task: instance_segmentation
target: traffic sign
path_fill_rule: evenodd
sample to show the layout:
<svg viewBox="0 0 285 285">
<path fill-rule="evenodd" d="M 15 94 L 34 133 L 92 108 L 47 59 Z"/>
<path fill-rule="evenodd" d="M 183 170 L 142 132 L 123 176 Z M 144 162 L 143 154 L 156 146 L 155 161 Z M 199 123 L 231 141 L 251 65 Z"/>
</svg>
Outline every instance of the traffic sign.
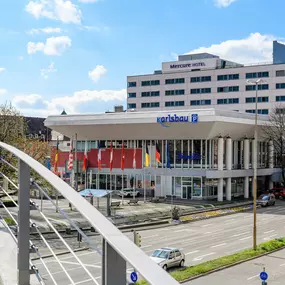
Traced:
<svg viewBox="0 0 285 285">
<path fill-rule="evenodd" d="M 264 281 L 268 279 L 268 274 L 264 271 L 260 273 L 260 279 Z"/>
<path fill-rule="evenodd" d="M 132 281 L 133 282 L 137 282 L 138 278 L 138 276 L 136 272 L 132 272 L 130 275 L 130 277 Z"/>
<path fill-rule="evenodd" d="M 197 123 L 198 121 L 198 114 L 192 114 L 191 118 L 191 122 L 193 123 Z"/>
</svg>

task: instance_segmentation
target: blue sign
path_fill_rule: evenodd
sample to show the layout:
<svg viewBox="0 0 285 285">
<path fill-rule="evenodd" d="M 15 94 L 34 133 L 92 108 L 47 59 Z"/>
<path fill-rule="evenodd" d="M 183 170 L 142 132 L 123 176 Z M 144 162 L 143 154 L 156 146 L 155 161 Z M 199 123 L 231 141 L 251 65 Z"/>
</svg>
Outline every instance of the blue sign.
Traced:
<svg viewBox="0 0 285 285">
<path fill-rule="evenodd" d="M 199 154 L 195 153 L 192 155 L 185 155 L 182 153 L 177 153 L 177 159 L 182 160 L 182 159 L 185 160 L 201 160 L 201 156 Z"/>
<path fill-rule="evenodd" d="M 169 114 L 168 116 L 158 117 L 157 118 L 157 122 L 161 124 L 164 127 L 168 127 L 170 126 L 166 123 L 172 123 L 185 122 L 189 122 L 189 116 L 177 116 L 176 114 L 172 115 Z M 197 123 L 198 121 L 198 114 L 192 114 L 191 117 L 191 122 L 193 123 Z"/>
<path fill-rule="evenodd" d="M 260 275 L 260 279 L 264 281 L 268 279 L 268 274 L 265 272 L 261 272 Z"/>
<path fill-rule="evenodd" d="M 138 276 L 136 272 L 132 272 L 130 275 L 131 281 L 133 282 L 137 282 L 138 278 Z"/>
<path fill-rule="evenodd" d="M 198 121 L 198 114 L 192 114 L 191 117 L 191 122 L 193 123 L 197 123 Z"/>
</svg>

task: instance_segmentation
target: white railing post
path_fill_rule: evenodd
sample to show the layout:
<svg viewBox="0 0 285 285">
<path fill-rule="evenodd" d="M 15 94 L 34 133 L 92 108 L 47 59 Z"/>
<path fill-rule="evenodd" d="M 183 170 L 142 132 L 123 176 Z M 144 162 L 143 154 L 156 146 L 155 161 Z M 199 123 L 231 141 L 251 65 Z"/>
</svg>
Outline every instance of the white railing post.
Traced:
<svg viewBox="0 0 285 285">
<path fill-rule="evenodd" d="M 105 284 L 103 285 L 125 285 L 126 283 L 126 262 L 116 251 L 113 247 L 106 242 L 105 243 L 105 265 L 104 263 L 105 269 Z"/>
<path fill-rule="evenodd" d="M 19 185 L 18 196 L 18 202 L 19 206 L 18 219 L 18 263 L 17 267 L 18 271 L 18 285 L 30 285 L 30 276 L 29 255 L 30 249 L 29 245 L 30 227 L 30 167 L 26 163 L 19 159 L 18 165 L 19 169 L 19 174 L 18 181 Z"/>
</svg>

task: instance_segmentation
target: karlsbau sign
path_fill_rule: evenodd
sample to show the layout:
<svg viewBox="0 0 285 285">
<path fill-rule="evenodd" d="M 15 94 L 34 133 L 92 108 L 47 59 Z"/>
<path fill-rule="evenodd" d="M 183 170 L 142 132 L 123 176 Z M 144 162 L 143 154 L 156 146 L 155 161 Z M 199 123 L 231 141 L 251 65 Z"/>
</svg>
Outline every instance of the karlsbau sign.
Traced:
<svg viewBox="0 0 285 285">
<path fill-rule="evenodd" d="M 165 72 L 172 72 L 185 71 L 195 69 L 213 69 L 217 67 L 218 63 L 218 59 L 216 58 L 210 58 L 208 59 L 196 60 L 184 61 L 166 62 L 162 63 L 162 71 Z"/>
</svg>

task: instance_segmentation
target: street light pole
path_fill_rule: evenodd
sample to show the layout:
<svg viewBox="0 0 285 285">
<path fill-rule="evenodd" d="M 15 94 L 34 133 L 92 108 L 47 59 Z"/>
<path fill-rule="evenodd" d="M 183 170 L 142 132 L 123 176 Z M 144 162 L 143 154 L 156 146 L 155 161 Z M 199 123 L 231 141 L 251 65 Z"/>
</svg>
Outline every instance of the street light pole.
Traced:
<svg viewBox="0 0 285 285">
<path fill-rule="evenodd" d="M 253 158 L 253 168 L 254 172 L 253 183 L 253 207 L 254 211 L 253 224 L 253 246 L 254 250 L 256 250 L 257 244 L 257 212 L 256 214 L 257 206 L 257 142 L 258 138 L 257 131 L 258 108 L 258 85 L 265 82 L 261 79 L 258 79 L 254 81 L 248 80 L 246 81 L 250 84 L 254 84 L 255 86 L 256 91 L 255 102 L 255 115 L 254 136 L 254 146 L 253 151 L 254 149 Z"/>
</svg>

